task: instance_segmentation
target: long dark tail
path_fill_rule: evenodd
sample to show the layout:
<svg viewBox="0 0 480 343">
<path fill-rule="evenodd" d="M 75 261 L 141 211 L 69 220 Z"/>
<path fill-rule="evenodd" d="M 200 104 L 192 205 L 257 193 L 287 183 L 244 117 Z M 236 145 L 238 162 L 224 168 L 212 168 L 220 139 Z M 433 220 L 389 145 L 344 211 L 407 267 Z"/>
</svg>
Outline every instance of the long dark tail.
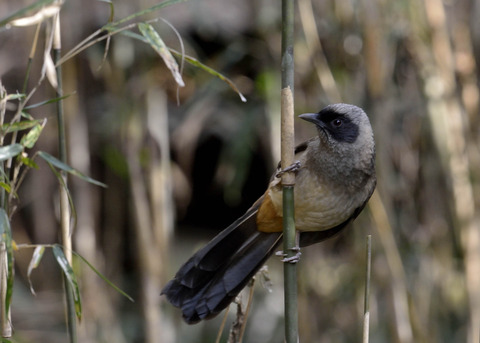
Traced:
<svg viewBox="0 0 480 343">
<path fill-rule="evenodd" d="M 227 307 L 272 254 L 280 243 L 282 235 L 281 233 L 263 233 L 256 230 L 256 218 L 257 208 L 252 208 L 191 257 L 179 270 L 173 279 L 163 288 L 162 293 L 166 295 L 169 302 L 182 310 L 184 319 L 187 323 L 192 324 L 204 319 L 212 318 Z"/>
</svg>

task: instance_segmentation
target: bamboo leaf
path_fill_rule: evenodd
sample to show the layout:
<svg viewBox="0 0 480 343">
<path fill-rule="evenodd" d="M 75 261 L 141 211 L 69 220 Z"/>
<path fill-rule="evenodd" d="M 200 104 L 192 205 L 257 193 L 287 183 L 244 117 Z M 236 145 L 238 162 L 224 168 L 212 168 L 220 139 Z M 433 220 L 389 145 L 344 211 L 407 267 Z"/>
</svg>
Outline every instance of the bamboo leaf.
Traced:
<svg viewBox="0 0 480 343">
<path fill-rule="evenodd" d="M 46 75 L 49 82 L 54 89 L 57 89 L 58 85 L 57 71 L 55 67 L 55 63 L 53 61 L 51 54 L 46 49 L 44 56 L 44 64 L 42 68 L 42 73 L 44 72 Z"/>
<path fill-rule="evenodd" d="M 27 148 L 33 148 L 33 147 L 40 136 L 41 133 L 45 125 L 46 121 L 45 119 L 42 123 L 43 124 L 38 124 L 33 127 L 27 134 L 23 136 L 20 142 L 20 144 Z"/>
<path fill-rule="evenodd" d="M 11 191 L 11 186 L 8 184 L 2 181 L 0 181 L 0 187 L 4 189 L 7 193 L 10 193 Z"/>
<path fill-rule="evenodd" d="M 116 30 L 119 25 L 131 20 L 139 16 L 145 15 L 161 9 L 178 3 L 188 1 L 186 0 L 166 0 L 149 8 L 135 13 L 119 20 L 108 24 L 102 27 L 103 30 L 112 31 Z"/>
<path fill-rule="evenodd" d="M 13 290 L 14 275 L 13 272 L 13 250 L 11 230 L 10 221 L 6 212 L 3 208 L 0 208 L 0 242 L 6 243 L 5 244 L 7 255 L 7 287 L 5 303 L 6 303 L 5 309 L 5 313 L 8 313 L 10 307 Z"/>
<path fill-rule="evenodd" d="M 30 114 L 24 111 L 22 111 L 21 114 L 22 117 L 27 119 L 28 120 L 33 121 L 34 119 Z"/>
<path fill-rule="evenodd" d="M 69 97 L 76 93 L 72 93 L 63 96 L 50 99 L 34 104 L 27 106 L 23 109 L 27 109 L 25 110 L 36 108 L 47 104 L 56 103 Z"/>
<path fill-rule="evenodd" d="M 27 276 L 30 287 L 31 293 L 36 296 L 30 277 L 33 270 L 38 267 L 39 264 L 43 256 L 45 250 L 45 246 L 41 245 L 36 247 L 33 253 L 32 258 L 29 264 L 27 272 Z"/>
<path fill-rule="evenodd" d="M 15 93 L 17 94 L 8 94 L 5 98 L 1 98 L 2 100 L 5 99 L 4 101 L 8 101 L 17 100 L 25 98 L 25 94 L 19 93 Z"/>
<path fill-rule="evenodd" d="M 36 164 L 34 160 L 22 155 L 20 155 L 20 159 L 22 163 L 26 166 L 30 168 L 39 169 L 38 165 Z"/>
<path fill-rule="evenodd" d="M 0 147 L 0 161 L 2 161 L 10 159 L 16 156 L 24 150 L 22 149 L 24 149 L 22 145 L 17 143 L 16 143 L 6 146 Z"/>
<path fill-rule="evenodd" d="M 68 165 L 62 162 L 53 156 L 43 151 L 39 151 L 38 154 L 41 158 L 45 160 L 48 164 L 73 175 L 76 176 L 85 181 L 102 187 L 107 187 L 104 183 L 100 182 L 89 177 L 79 171 Z"/>
<path fill-rule="evenodd" d="M 58 13 L 59 13 L 61 7 L 61 3 L 53 3 L 53 4 L 40 8 L 40 10 L 30 16 L 26 16 L 16 19 L 11 20 L 8 24 L 13 26 L 22 27 L 36 25 L 42 22 L 47 19 L 52 17 Z"/>
<path fill-rule="evenodd" d="M 175 59 L 170 52 L 168 48 L 158 33 L 153 27 L 152 25 L 145 23 L 139 23 L 138 27 L 143 36 L 145 37 L 152 48 L 158 53 L 165 63 L 167 67 L 171 72 L 176 82 L 180 87 L 184 87 L 185 84 L 179 71 L 178 65 Z"/>
<path fill-rule="evenodd" d="M 2 125 L 2 131 L 6 133 L 8 133 L 25 130 L 33 127 L 41 122 L 40 120 L 26 120 L 22 121 L 13 123 L 7 123 Z"/>
<path fill-rule="evenodd" d="M 234 82 L 227 77 L 213 69 L 207 66 L 196 59 L 190 56 L 185 55 L 184 58 L 186 62 L 194 66 L 199 68 L 212 75 L 227 83 L 239 96 L 242 102 L 246 102 L 247 100 L 234 83 Z M 170 50 L 174 55 L 181 56 L 181 53 L 175 50 L 171 49 Z"/>
<path fill-rule="evenodd" d="M 54 245 L 52 248 L 53 253 L 56 260 L 63 272 L 67 280 L 71 287 L 74 300 L 76 314 L 78 319 L 81 320 L 82 312 L 80 294 L 77 281 L 74 273 L 72 268 L 70 264 L 66 258 L 62 248 L 58 245 Z"/>
<path fill-rule="evenodd" d="M 125 297 L 132 302 L 134 302 L 134 299 L 114 284 L 100 272 L 87 260 L 82 256 L 76 252 L 72 252 L 77 256 L 89 267 L 90 267 L 93 272 L 94 272 L 103 280 L 116 291 Z"/>
<path fill-rule="evenodd" d="M 169 48 L 169 50 L 172 54 L 176 56 L 184 59 L 187 63 L 204 71 L 226 83 L 238 94 L 242 102 L 246 102 L 247 100 L 243 94 L 240 91 L 233 81 L 224 75 L 211 68 L 192 57 L 181 53 L 175 50 L 176 49 Z M 134 32 L 126 30 L 121 32 L 121 34 L 126 36 L 132 38 L 148 43 L 146 38 Z"/>
<path fill-rule="evenodd" d="M 1 20 L 0 21 L 0 27 L 6 26 L 7 25 L 12 21 L 22 17 L 24 17 L 30 12 L 40 9 L 45 6 L 51 5 L 54 1 L 58 1 L 56 0 L 40 0 L 24 8 L 19 10 L 11 15 Z"/>
</svg>

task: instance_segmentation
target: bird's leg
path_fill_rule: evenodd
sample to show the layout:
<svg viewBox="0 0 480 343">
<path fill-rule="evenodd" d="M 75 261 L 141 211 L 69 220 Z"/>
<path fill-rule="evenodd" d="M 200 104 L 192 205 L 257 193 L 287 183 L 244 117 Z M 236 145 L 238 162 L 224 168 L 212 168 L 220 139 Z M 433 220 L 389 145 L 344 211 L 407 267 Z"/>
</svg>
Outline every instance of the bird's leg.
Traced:
<svg viewBox="0 0 480 343">
<path fill-rule="evenodd" d="M 292 172 L 296 173 L 300 169 L 301 165 L 300 161 L 296 161 L 287 167 L 278 171 L 275 175 L 275 177 L 280 178 L 282 175 L 283 174 L 287 172 Z"/>
<path fill-rule="evenodd" d="M 296 245 L 288 250 L 292 251 L 297 253 L 293 256 L 287 258 L 287 254 L 283 251 L 279 251 L 274 254 L 277 256 L 283 257 L 284 258 L 280 261 L 286 263 L 298 263 L 300 259 L 301 255 L 300 247 L 299 244 L 300 236 L 300 232 L 296 230 L 295 244 Z"/>
<path fill-rule="evenodd" d="M 298 263 L 300 259 L 301 255 L 300 247 L 299 244 L 300 236 L 300 232 L 298 231 L 296 231 L 295 242 L 295 246 L 289 249 L 291 251 L 295 252 L 295 255 L 294 255 L 290 257 L 286 257 L 287 255 L 288 254 L 284 254 L 285 257 L 281 260 L 282 262 L 287 263 Z"/>
</svg>

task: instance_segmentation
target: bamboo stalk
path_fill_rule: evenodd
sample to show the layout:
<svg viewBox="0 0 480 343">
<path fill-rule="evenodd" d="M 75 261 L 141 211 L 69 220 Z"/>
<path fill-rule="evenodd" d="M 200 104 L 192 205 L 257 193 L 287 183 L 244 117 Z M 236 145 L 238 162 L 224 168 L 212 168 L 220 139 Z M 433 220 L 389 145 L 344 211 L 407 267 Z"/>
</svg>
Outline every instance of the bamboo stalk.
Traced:
<svg viewBox="0 0 480 343">
<path fill-rule="evenodd" d="M 68 177 L 66 171 L 60 171 L 65 187 L 60 186 L 60 220 L 62 244 L 64 248 L 64 253 L 66 258 L 70 265 L 72 265 L 72 246 L 70 222 L 70 207 L 66 188 L 68 184 Z M 62 66 L 57 64 L 61 57 L 61 41 L 60 18 L 58 13 L 54 18 L 53 23 L 54 27 L 53 50 L 53 58 L 55 65 L 57 84 L 56 96 L 60 99 L 63 95 L 62 80 Z M 69 335 L 69 339 L 71 343 L 77 342 L 76 321 L 75 307 L 73 293 L 70 284 L 64 275 L 64 282 L 66 302 L 67 327 Z M 59 154 L 59 158 L 62 162 L 67 163 L 67 154 L 63 100 L 58 100 L 56 104 L 58 132 Z"/>
<path fill-rule="evenodd" d="M 365 282 L 364 305 L 364 311 L 363 334 L 363 339 L 362 343 L 369 343 L 369 327 L 370 309 L 369 305 L 370 295 L 370 287 L 371 265 L 371 235 L 368 235 L 366 242 L 366 261 Z"/>
<path fill-rule="evenodd" d="M 294 160 L 294 102 L 293 98 L 294 76 L 293 38 L 294 28 L 294 0 L 282 0 L 282 90 L 281 94 L 282 98 L 281 103 L 281 164 L 283 169 L 293 164 Z M 285 341 L 288 343 L 294 343 L 298 342 L 298 314 L 297 291 L 297 267 L 295 263 L 284 263 L 285 307 Z M 296 245 L 296 238 L 294 215 L 294 192 L 295 174 L 290 172 L 282 174 L 283 196 L 283 227 L 284 243 L 283 248 L 288 257 L 292 256 L 296 253 L 292 250 Z"/>
<path fill-rule="evenodd" d="M 11 313 L 11 306 L 7 309 L 6 298 L 7 300 L 7 290 L 8 268 L 8 254 L 5 242 L 1 242 L 0 245 L 0 313 L 1 333 L 1 337 L 3 338 L 12 336 Z"/>
</svg>

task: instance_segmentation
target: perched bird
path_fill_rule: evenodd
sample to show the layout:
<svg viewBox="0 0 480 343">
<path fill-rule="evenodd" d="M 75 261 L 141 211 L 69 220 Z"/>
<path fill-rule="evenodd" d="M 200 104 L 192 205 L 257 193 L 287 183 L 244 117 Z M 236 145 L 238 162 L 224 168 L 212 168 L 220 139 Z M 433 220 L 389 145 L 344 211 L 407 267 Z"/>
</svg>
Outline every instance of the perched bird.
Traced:
<svg viewBox="0 0 480 343">
<path fill-rule="evenodd" d="M 368 201 L 376 186 L 375 163 L 375 146 L 372 129 L 367 115 L 361 108 L 346 104 L 334 104 L 326 107 L 319 112 L 302 114 L 300 118 L 315 124 L 319 134 L 295 148 L 295 158 L 298 162 L 294 192 L 295 224 L 301 248 L 327 239 L 335 235 L 358 216 Z M 190 324 L 214 317 L 231 303 L 248 282 L 277 248 L 282 240 L 282 186 L 278 172 L 273 176 L 268 188 L 262 197 L 256 201 L 246 213 L 221 232 L 188 260 L 162 290 L 169 302 L 182 310 L 184 320 Z"/>
</svg>

